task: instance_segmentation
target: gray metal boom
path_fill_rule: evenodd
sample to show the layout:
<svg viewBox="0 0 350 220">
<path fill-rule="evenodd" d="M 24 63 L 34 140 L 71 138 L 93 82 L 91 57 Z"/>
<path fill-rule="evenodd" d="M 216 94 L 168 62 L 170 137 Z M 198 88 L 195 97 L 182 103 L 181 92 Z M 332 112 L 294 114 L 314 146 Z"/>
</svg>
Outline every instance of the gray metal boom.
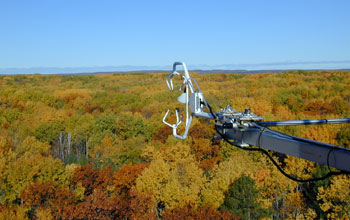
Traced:
<svg viewBox="0 0 350 220">
<path fill-rule="evenodd" d="M 252 127 L 245 129 L 221 129 L 227 138 L 235 140 L 237 145 L 243 147 L 256 146 L 281 153 L 309 160 L 324 165 L 328 165 L 344 171 L 350 171 L 350 150 L 348 149 L 324 143 L 298 137 L 295 137 L 259 127 Z"/>
</svg>

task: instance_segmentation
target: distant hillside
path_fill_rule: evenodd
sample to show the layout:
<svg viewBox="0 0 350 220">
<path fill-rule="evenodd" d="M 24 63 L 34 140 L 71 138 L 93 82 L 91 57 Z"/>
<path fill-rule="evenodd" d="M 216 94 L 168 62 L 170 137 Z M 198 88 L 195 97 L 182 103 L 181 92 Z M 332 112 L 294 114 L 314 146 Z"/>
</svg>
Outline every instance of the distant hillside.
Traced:
<svg viewBox="0 0 350 220">
<path fill-rule="evenodd" d="M 344 66 L 337 63 L 333 65 L 324 65 L 320 63 L 312 63 L 313 65 L 300 64 L 296 63 L 272 63 L 270 64 L 265 64 L 247 65 L 249 64 L 233 65 L 229 64 L 225 65 L 187 65 L 188 69 L 192 72 L 199 72 L 203 74 L 210 73 L 259 73 L 272 72 L 277 73 L 284 72 L 288 70 L 340 70 L 338 69 L 349 70 L 348 65 Z M 19 68 L 0 68 L 0 74 L 10 75 L 11 74 L 33 74 L 37 73 L 44 74 L 87 74 L 110 73 L 124 73 L 137 72 L 141 73 L 160 72 L 169 71 L 173 69 L 171 63 L 170 65 L 158 66 L 135 66 L 131 65 L 115 66 L 105 66 L 83 67 L 41 67 Z"/>
<path fill-rule="evenodd" d="M 235 73 L 249 74 L 270 73 L 281 73 L 289 71 L 301 70 L 299 69 L 289 69 L 269 70 L 240 70 L 242 69 L 234 70 L 229 70 L 219 69 L 207 70 L 195 69 L 193 70 L 188 70 L 191 72 L 196 72 L 202 74 L 209 74 L 222 73 L 226 74 Z M 70 75 L 80 75 L 101 74 L 106 74 L 110 73 L 119 74 L 140 73 L 139 74 L 143 73 L 147 73 L 170 72 L 169 70 L 163 71 L 165 70 L 141 70 L 137 71 L 119 71 L 105 72 L 85 73 L 74 73 Z M 350 69 L 313 69 L 310 71 L 350 71 Z"/>
</svg>

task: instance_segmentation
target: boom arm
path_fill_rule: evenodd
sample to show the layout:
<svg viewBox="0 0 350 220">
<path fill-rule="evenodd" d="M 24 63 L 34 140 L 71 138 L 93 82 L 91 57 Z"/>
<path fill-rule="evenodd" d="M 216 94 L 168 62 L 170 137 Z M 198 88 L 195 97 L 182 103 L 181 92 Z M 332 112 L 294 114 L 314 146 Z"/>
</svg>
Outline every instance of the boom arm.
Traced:
<svg viewBox="0 0 350 220">
<path fill-rule="evenodd" d="M 176 110 L 177 123 L 172 125 L 165 121 L 169 111 L 164 115 L 163 122 L 173 128 L 173 133 L 175 137 L 182 139 L 186 138 L 190 127 L 193 116 L 214 120 L 218 131 L 233 142 L 235 146 L 244 147 L 256 146 L 281 153 L 305 159 L 325 165 L 331 166 L 341 170 L 350 172 L 350 149 L 298 137 L 288 135 L 266 128 L 272 126 L 284 126 L 295 125 L 318 124 L 350 123 L 350 118 L 338 119 L 305 120 L 283 121 L 263 121 L 263 118 L 250 112 L 247 108 L 244 113 L 232 109 L 229 105 L 220 111 L 215 113 L 204 112 L 204 107 L 206 107 L 211 111 L 210 107 L 206 101 L 196 81 L 190 77 L 185 64 L 178 62 L 174 64 L 173 72 L 167 78 L 166 82 L 170 90 L 173 90 L 173 86 L 172 81 L 168 82 L 168 79 L 172 79 L 173 75 L 179 74 L 184 80 L 179 90 L 186 87 L 185 92 L 177 100 L 186 105 L 186 128 L 183 136 L 177 135 L 176 131 L 178 126 L 182 121 L 182 116 L 180 112 Z M 180 74 L 176 71 L 176 65 L 184 65 L 185 76 Z M 193 83 L 194 81 L 198 89 L 194 89 Z M 178 112 L 181 116 L 179 120 Z"/>
<path fill-rule="evenodd" d="M 220 129 L 228 138 L 236 141 L 236 145 L 241 146 L 256 146 L 281 153 L 309 160 L 324 165 L 328 165 L 344 171 L 350 171 L 350 150 L 348 149 L 324 143 L 298 137 L 287 135 L 268 129 L 263 129 L 253 126 L 246 129 Z"/>
</svg>

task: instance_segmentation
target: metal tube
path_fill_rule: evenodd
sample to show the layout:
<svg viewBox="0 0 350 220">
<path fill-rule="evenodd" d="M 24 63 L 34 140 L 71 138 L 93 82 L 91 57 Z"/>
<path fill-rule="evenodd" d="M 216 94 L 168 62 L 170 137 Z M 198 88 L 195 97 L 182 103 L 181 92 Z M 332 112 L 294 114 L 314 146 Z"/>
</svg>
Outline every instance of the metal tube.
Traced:
<svg viewBox="0 0 350 220">
<path fill-rule="evenodd" d="M 281 121 L 272 121 L 256 122 L 261 126 L 265 127 L 278 126 L 292 126 L 301 125 L 320 124 L 331 124 L 346 123 L 350 123 L 350 118 L 344 118 L 342 119 L 322 119 L 304 120 L 299 120 Z"/>
</svg>

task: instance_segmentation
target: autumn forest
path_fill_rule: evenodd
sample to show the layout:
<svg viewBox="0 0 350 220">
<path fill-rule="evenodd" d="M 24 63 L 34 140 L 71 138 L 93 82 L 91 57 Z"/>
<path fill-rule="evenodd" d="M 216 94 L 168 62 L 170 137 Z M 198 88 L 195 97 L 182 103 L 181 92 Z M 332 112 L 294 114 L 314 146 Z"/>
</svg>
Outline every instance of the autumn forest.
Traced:
<svg viewBox="0 0 350 220">
<path fill-rule="evenodd" d="M 69 219 L 73 220 L 102 219 L 163 219 L 167 220 L 200 219 L 350 219 L 350 175 L 338 175 L 318 182 L 299 183 L 291 180 L 282 175 L 266 156 L 258 152 L 243 151 L 213 137 L 215 133 L 213 121 L 194 119 L 187 140 L 180 140 L 173 137 L 171 128 L 161 122 L 166 111 L 182 105 L 175 100 L 179 94 L 169 92 L 164 80 L 168 73 L 157 73 L 99 74 L 85 75 L 0 75 L 0 219 Z M 249 107 L 252 112 L 269 120 L 285 120 L 339 118 L 350 118 L 350 71 L 288 71 L 281 73 L 244 74 L 208 74 L 190 73 L 199 84 L 208 102 L 217 111 L 229 104 L 239 112 Z M 350 148 L 350 126 L 345 124 L 333 125 L 299 126 L 273 128 L 281 132 Z M 305 160 L 270 152 L 288 174 L 300 178 L 319 177 L 334 169 Z"/>
</svg>

